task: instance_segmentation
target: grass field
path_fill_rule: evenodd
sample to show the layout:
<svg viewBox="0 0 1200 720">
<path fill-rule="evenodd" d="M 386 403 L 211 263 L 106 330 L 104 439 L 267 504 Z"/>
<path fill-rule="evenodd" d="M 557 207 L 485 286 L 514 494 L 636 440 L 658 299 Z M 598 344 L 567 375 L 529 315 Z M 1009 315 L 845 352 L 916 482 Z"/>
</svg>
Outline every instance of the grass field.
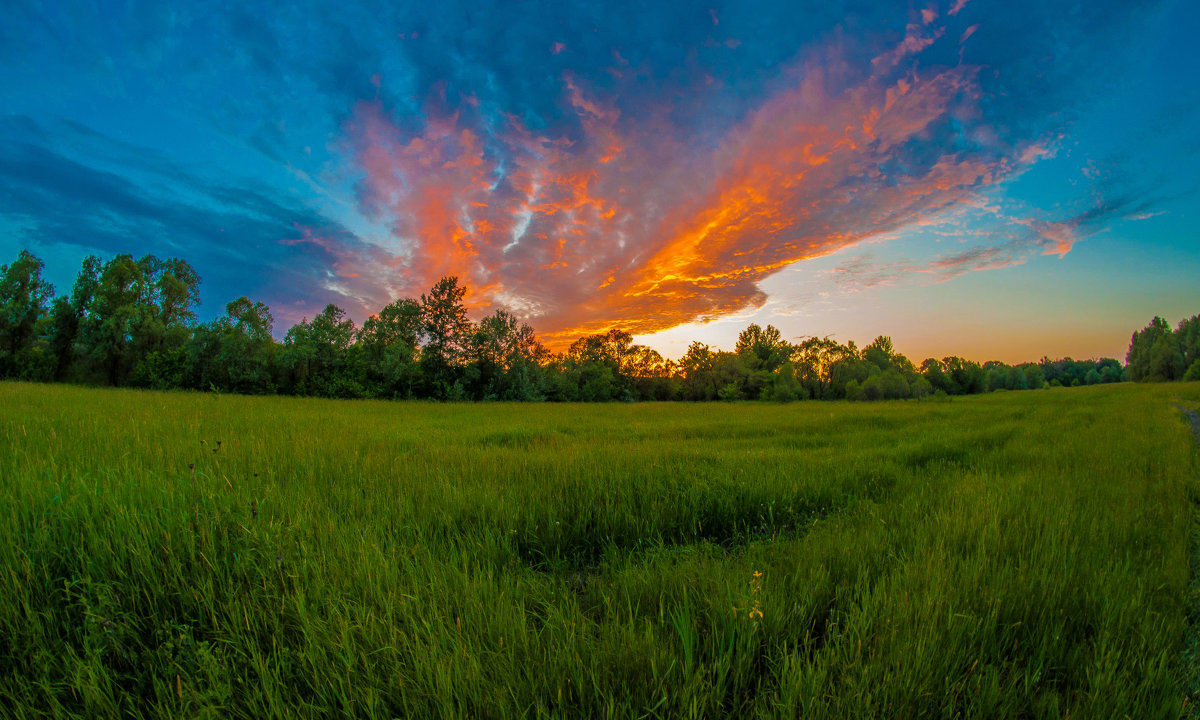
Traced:
<svg viewBox="0 0 1200 720">
<path fill-rule="evenodd" d="M 1176 405 L 1200 408 L 1200 384 L 1117 386 L 997 394 L 948 402 L 586 405 L 448 405 L 169 394 L 4 383 L 0 396 L 0 717 L 436 717 L 1171 718 L 1192 715 L 1198 681 L 1185 619 L 1194 605 L 1189 573 L 1200 472 L 1196 442 Z"/>
</svg>

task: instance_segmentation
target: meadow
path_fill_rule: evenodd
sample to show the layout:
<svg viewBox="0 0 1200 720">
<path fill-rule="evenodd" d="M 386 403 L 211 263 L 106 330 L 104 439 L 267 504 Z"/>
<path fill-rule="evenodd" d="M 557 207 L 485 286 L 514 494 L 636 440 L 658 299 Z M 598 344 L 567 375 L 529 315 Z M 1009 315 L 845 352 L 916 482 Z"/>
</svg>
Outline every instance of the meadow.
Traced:
<svg viewBox="0 0 1200 720">
<path fill-rule="evenodd" d="M 1099 386 L 955 398 L 952 402 L 623 404 L 463 404 L 263 398 L 0 383 L 0 717 L 174 717 L 1017 718 L 1170 718 L 1196 716 L 1200 643 L 1187 621 L 1200 600 L 1190 569 L 1197 537 L 1200 453 L 1179 406 L 1200 409 L 1200 383 Z"/>
</svg>

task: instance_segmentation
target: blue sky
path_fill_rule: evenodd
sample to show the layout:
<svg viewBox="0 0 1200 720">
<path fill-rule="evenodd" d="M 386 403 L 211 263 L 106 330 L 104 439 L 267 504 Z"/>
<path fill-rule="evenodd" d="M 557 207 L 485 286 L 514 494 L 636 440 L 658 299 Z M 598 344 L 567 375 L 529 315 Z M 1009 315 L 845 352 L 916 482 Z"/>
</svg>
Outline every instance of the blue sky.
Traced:
<svg viewBox="0 0 1200 720">
<path fill-rule="evenodd" d="M 450 273 L 468 284 L 473 312 L 504 306 L 527 318 L 551 345 L 612 327 L 625 328 L 674 357 L 694 338 L 728 349 L 747 322 L 774 323 L 788 338 L 829 334 L 863 343 L 882 333 L 913 358 L 954 354 L 1013 362 L 1046 356 L 1122 356 L 1130 333 L 1159 313 L 1173 322 L 1200 311 L 1198 211 L 1200 8 L 1189 2 L 1130 2 L 728 3 L 452 3 L 111 3 L 8 0 L 0 43 L 0 263 L 27 249 L 45 261 L 49 278 L 65 292 L 86 254 L 183 257 L 201 274 L 202 319 L 220 314 L 225 303 L 243 294 L 272 306 L 278 333 L 332 301 L 359 321 L 397 297 L 415 296 Z"/>
</svg>

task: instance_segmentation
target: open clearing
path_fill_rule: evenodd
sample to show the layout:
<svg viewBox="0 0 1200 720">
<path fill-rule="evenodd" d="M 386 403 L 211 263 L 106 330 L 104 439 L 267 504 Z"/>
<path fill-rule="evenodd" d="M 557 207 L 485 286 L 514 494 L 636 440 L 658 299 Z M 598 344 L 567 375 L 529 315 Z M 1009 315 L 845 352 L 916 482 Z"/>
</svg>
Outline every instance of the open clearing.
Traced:
<svg viewBox="0 0 1200 720">
<path fill-rule="evenodd" d="M 11 717 L 876 717 L 1175 717 L 1192 712 L 1189 688 L 1197 687 L 1185 642 L 1193 520 L 1200 478 L 1196 440 L 1179 407 L 1200 409 L 1200 384 L 1128 385 L 996 394 L 945 402 L 746 404 L 535 405 L 354 402 L 104 390 L 3 383 L 0 392 L 0 712 Z"/>
</svg>

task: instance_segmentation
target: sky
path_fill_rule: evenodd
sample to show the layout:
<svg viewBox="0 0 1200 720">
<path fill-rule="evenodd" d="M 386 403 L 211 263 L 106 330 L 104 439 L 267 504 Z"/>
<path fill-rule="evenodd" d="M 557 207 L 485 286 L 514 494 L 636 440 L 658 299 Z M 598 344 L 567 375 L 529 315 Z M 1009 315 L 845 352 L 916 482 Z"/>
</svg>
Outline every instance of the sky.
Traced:
<svg viewBox="0 0 1200 720">
<path fill-rule="evenodd" d="M 883 334 L 913 360 L 952 355 L 1014 363 L 1046 357 L 1124 357 L 1131 333 L 1159 314 L 1173 323 L 1200 312 L 1200 3 L 1176 2 L 975 0 L 720 3 L 522 2 L 103 2 L 0 0 L 0 264 L 26 249 L 45 261 L 47 278 L 66 293 L 86 255 L 145 254 L 186 259 L 202 277 L 200 319 L 211 319 L 241 295 L 271 306 L 277 334 L 333 302 L 359 323 L 396 298 L 417 297 L 445 275 L 459 277 L 475 318 L 502 307 L 527 320 L 553 350 L 583 335 L 618 327 L 673 358 L 695 340 L 729 350 L 748 323 L 773 324 L 790 340 L 816 335 L 864 344 Z"/>
</svg>

